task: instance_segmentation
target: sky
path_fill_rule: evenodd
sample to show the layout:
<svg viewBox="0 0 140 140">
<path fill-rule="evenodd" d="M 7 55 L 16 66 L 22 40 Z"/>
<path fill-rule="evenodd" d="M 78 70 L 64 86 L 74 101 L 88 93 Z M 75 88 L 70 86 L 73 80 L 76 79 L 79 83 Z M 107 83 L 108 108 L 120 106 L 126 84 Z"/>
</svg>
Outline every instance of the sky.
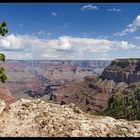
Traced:
<svg viewBox="0 0 140 140">
<path fill-rule="evenodd" d="M 0 3 L 0 23 L 6 20 L 7 24 L 8 34 L 4 37 L 0 37 L 0 53 L 4 53 L 6 55 L 6 59 L 29 60 L 96 60 L 112 60 L 118 58 L 135 58 L 140 57 L 140 3 L 27 3 L 17 3 Z"/>
</svg>

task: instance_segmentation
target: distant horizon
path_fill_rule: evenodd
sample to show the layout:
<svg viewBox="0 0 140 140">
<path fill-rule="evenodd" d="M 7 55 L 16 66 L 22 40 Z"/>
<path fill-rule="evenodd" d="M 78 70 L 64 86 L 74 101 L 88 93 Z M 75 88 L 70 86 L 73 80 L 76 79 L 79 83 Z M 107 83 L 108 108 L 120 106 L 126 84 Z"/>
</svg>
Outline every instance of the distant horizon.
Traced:
<svg viewBox="0 0 140 140">
<path fill-rule="evenodd" d="M 80 59 L 82 60 L 78 59 L 80 60 L 75 60 L 61 59 L 51 60 L 47 59 L 49 60 L 45 59 L 47 60 L 43 59 L 8 59 L 4 61 L 95 61 L 93 60 L 97 61 L 95 60 L 102 61 L 113 61 L 111 60 L 103 60 L 105 59 L 101 60 L 96 59 L 92 60 L 90 60 L 82 59 L 84 60 Z"/>
<path fill-rule="evenodd" d="M 4 61 L 111 61 L 115 60 L 119 59 L 117 60 L 122 59 L 140 59 L 140 58 L 116 58 L 114 59 L 101 59 L 103 60 L 99 59 L 100 60 L 96 59 L 90 59 L 92 60 L 88 59 L 79 59 L 75 60 L 63 59 L 55 59 L 57 60 L 53 59 L 55 60 L 43 59 L 8 59 Z"/>
</svg>

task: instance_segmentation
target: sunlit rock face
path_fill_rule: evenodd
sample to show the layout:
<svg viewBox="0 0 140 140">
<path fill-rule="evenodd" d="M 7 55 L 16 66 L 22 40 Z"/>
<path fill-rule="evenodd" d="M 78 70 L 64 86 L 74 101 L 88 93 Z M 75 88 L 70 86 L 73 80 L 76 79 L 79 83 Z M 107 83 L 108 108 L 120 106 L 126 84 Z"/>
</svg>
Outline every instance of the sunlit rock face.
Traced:
<svg viewBox="0 0 140 140">
<path fill-rule="evenodd" d="M 70 85 L 62 86 L 57 91 L 58 95 L 56 100 L 60 103 L 65 104 L 73 103 L 79 107 L 84 111 L 91 112 L 100 112 L 104 111 L 108 108 L 109 100 L 113 98 L 114 96 L 118 94 L 123 95 L 125 90 L 132 84 L 137 83 L 135 82 L 140 82 L 140 59 L 116 59 L 108 66 L 106 67 L 100 76 L 86 76 L 83 81 L 78 83 L 74 82 L 69 84 Z"/>
<path fill-rule="evenodd" d="M 112 63 L 104 69 L 104 70 L 101 76 L 99 76 L 103 79 L 107 79 L 111 80 L 110 79 L 116 82 L 126 82 L 128 84 L 135 82 L 140 82 L 140 59 L 117 59 L 113 61 L 112 62 Z"/>
<path fill-rule="evenodd" d="M 82 137 L 84 136 L 89 137 L 106 137 L 113 136 L 111 137 L 121 136 L 125 137 L 128 136 L 137 137 L 135 136 L 140 136 L 140 121 L 133 121 L 129 122 L 125 120 L 117 120 L 113 118 L 105 116 L 100 116 L 90 115 L 83 112 L 77 107 L 73 104 L 65 105 L 61 105 L 50 103 L 44 103 L 46 102 L 39 100 L 41 99 L 36 100 L 32 100 L 22 99 L 6 107 L 4 101 L 0 100 L 0 136 L 15 136 L 13 137 L 19 136 L 26 137 L 24 136 L 30 137 L 31 136 L 36 137 L 34 136 L 58 137 L 62 136 L 67 137 L 73 137 L 71 136 Z"/>
<path fill-rule="evenodd" d="M 83 110 L 84 111 L 91 113 L 97 112 L 101 112 L 107 109 L 108 107 L 108 103 L 110 98 L 112 98 L 112 96 L 118 93 L 123 93 L 123 92 L 128 86 L 129 85 L 125 82 L 120 82 L 116 83 L 112 80 L 103 79 L 98 77 L 96 78 L 90 77 L 86 77 L 84 81 L 80 82 L 73 82 L 72 84 L 66 85 L 62 87 L 58 90 L 57 91 L 58 94 L 56 99 L 55 99 L 57 103 L 62 104 L 66 104 L 73 103 Z"/>
</svg>

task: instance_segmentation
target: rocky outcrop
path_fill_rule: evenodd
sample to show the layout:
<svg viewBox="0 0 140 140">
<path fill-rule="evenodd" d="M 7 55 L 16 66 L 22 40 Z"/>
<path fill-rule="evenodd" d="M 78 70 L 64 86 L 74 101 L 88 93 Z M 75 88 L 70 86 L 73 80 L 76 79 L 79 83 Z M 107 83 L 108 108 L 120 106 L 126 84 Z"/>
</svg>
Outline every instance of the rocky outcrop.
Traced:
<svg viewBox="0 0 140 140">
<path fill-rule="evenodd" d="M 4 88 L 0 88 L 0 99 L 4 100 L 6 104 L 10 104 L 16 102 L 16 99 L 14 98 L 9 90 Z"/>
<path fill-rule="evenodd" d="M 5 104 L 1 99 L 0 102 L 0 136 L 15 136 L 13 137 L 19 136 L 23 137 L 27 136 L 27 137 L 31 136 L 34 137 L 38 136 L 55 137 L 73 137 L 71 136 L 82 137 L 84 136 L 89 137 L 116 137 L 122 136 L 124 137 L 129 136 L 136 137 L 140 136 L 140 121 L 135 121 L 117 120 L 113 118 L 105 116 L 98 116 L 86 114 L 73 104 L 65 105 L 61 105 L 50 103 L 45 103 L 44 101 L 38 100 L 32 100 L 22 99 L 12 104 L 8 106 L 7 108 Z"/>
<path fill-rule="evenodd" d="M 110 80 L 104 79 L 104 80 L 100 78 L 96 78 L 96 80 L 94 80 L 91 84 L 90 82 L 91 87 L 94 87 L 92 88 L 98 90 L 98 93 L 103 92 L 104 93 L 111 94 L 119 92 L 121 93 L 124 89 L 128 87 L 128 84 L 124 82 L 120 82 L 116 83 L 112 80 Z"/>
<path fill-rule="evenodd" d="M 128 86 L 128 84 L 124 82 L 115 83 L 113 80 L 106 80 L 108 79 L 103 80 L 102 78 L 96 78 L 86 77 L 84 81 L 78 82 L 74 82 L 64 87 L 60 87 L 57 91 L 58 95 L 57 93 L 56 103 L 62 104 L 66 104 L 73 103 L 79 107 L 84 111 L 89 112 L 101 112 L 107 109 L 109 99 L 113 97 L 112 96 L 118 93 L 122 93 Z"/>
<path fill-rule="evenodd" d="M 66 89 L 64 93 L 58 91 L 58 93 L 62 93 L 64 94 L 63 99 L 62 101 L 67 104 L 72 102 L 73 103 L 79 106 L 82 110 L 86 111 L 101 112 L 107 109 L 110 98 L 111 99 L 117 94 L 121 94 L 123 95 L 124 90 L 129 87 L 132 83 L 135 83 L 140 82 L 140 59 L 117 59 L 113 61 L 112 62 L 112 63 L 104 69 L 103 73 L 98 77 L 92 76 L 86 76 L 84 81 L 82 83 L 78 84 L 74 84 Z"/>
<path fill-rule="evenodd" d="M 112 62 L 112 63 L 104 69 L 104 70 L 101 76 L 99 76 L 103 79 L 113 80 L 114 81 L 118 83 L 119 82 L 126 82 L 128 84 L 135 82 L 139 82 L 140 80 L 140 59 L 117 59 L 113 61 Z"/>
</svg>

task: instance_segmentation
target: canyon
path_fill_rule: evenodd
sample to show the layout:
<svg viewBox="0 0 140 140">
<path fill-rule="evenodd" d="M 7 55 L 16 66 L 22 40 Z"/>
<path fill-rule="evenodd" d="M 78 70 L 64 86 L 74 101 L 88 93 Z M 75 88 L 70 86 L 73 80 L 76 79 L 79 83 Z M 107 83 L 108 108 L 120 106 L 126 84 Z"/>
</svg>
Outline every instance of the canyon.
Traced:
<svg viewBox="0 0 140 140">
<path fill-rule="evenodd" d="M 96 75 L 94 76 L 100 75 L 100 74 L 105 67 L 106 66 L 111 63 L 109 62 L 111 61 L 99 61 L 81 60 L 73 61 L 67 60 L 63 61 L 59 60 L 26 60 L 18 60 L 20 61 L 14 60 L 7 60 L 6 62 L 1 65 L 5 68 L 8 79 L 4 84 L 0 83 L 0 88 L 3 89 L 8 89 L 11 93 L 16 99 L 25 98 L 29 99 L 36 98 L 42 98 L 47 100 L 51 96 L 52 92 L 56 90 L 65 84 L 70 83 L 74 81 L 80 81 L 85 79 L 83 78 L 89 75 Z"/>
<path fill-rule="evenodd" d="M 92 114 L 99 114 L 112 116 L 115 118 L 121 118 L 131 120 L 135 120 L 140 119 L 139 117 L 140 113 L 140 102 L 139 98 L 140 79 L 140 68 L 139 70 L 140 64 L 140 60 L 138 59 L 117 59 L 113 61 L 112 61 L 110 65 L 109 65 L 105 68 L 100 76 L 91 76 L 85 77 L 85 80 L 80 82 L 75 82 L 72 84 L 68 84 L 63 87 L 62 87 L 57 91 L 58 95 L 56 99 L 55 98 L 56 103 L 62 104 L 66 104 L 73 103 L 82 109 L 82 110 Z M 104 113 L 107 111 L 108 109 L 108 113 Z"/>
<path fill-rule="evenodd" d="M 0 133 L 1 136 L 46 136 L 50 137 L 55 136 L 77 137 L 81 136 L 94 137 L 115 137 L 124 136 L 122 137 L 130 136 L 134 137 L 140 136 L 140 95 L 140 59 L 117 59 L 112 61 L 63 61 L 34 61 L 8 61 L 2 64 L 6 71 L 9 78 L 4 84 L 0 83 L 0 122 L 1 120 Z"/>
<path fill-rule="evenodd" d="M 117 59 L 112 61 L 106 60 L 75 60 L 52 60 L 48 61 L 44 60 L 32 60 L 28 61 L 24 60 L 16 61 L 8 61 L 5 63 L 3 63 L 3 66 L 6 70 L 8 77 L 8 81 L 4 84 L 1 83 L 0 86 L 1 90 L 9 90 L 11 93 L 11 100 L 18 100 L 22 98 L 31 99 L 39 98 L 45 101 L 63 105 L 64 104 L 68 104 L 73 103 L 86 112 L 91 113 L 98 113 L 106 111 L 108 109 L 110 102 L 116 98 L 116 95 L 120 94 L 122 97 L 125 93 L 127 95 L 131 91 L 131 87 L 135 85 L 139 85 L 140 79 L 139 75 L 140 69 L 140 59 Z"/>
</svg>

